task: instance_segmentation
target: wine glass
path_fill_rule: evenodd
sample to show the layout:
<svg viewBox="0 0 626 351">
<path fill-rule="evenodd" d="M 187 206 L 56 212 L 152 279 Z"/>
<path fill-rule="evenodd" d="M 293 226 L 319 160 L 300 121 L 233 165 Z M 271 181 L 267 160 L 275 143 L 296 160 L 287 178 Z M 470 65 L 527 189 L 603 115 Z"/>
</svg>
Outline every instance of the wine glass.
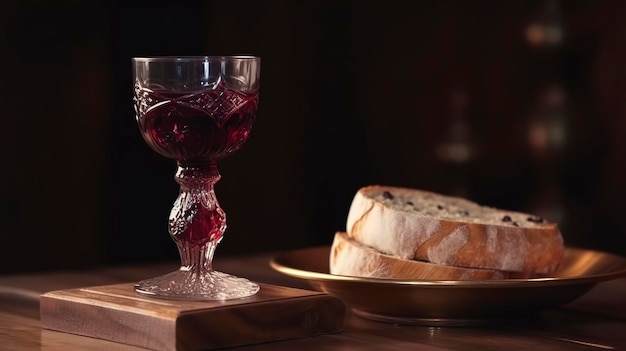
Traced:
<svg viewBox="0 0 626 351">
<path fill-rule="evenodd" d="M 153 150 L 165 157 L 177 161 L 175 180 L 180 186 L 179 196 L 175 201 L 169 217 L 169 232 L 179 251 L 181 262 L 180 269 L 165 275 L 138 282 L 135 287 L 136 292 L 155 297 L 188 300 L 223 300 L 251 296 L 258 292 L 260 286 L 246 279 L 216 271 L 212 267 L 214 252 L 226 229 L 225 213 L 219 205 L 214 190 L 214 185 L 221 177 L 217 167 L 218 161 L 241 148 L 248 137 L 255 119 L 258 104 L 260 77 L 260 58 L 252 56 L 185 56 L 181 57 L 133 57 L 134 103 L 137 123 L 144 140 Z"/>
</svg>

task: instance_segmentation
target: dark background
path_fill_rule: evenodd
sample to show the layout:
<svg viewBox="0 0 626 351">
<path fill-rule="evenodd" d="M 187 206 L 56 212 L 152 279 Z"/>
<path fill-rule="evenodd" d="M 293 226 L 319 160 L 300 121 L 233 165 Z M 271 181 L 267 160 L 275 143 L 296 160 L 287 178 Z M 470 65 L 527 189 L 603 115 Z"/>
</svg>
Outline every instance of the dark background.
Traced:
<svg viewBox="0 0 626 351">
<path fill-rule="evenodd" d="M 6 273 L 178 259 L 178 253 L 167 232 L 167 216 L 179 189 L 173 178 L 175 164 L 157 155 L 142 141 L 133 118 L 131 56 L 255 54 L 262 57 L 261 103 L 253 133 L 244 148 L 219 164 L 223 178 L 215 188 L 228 217 L 228 229 L 215 257 L 329 244 L 335 231 L 344 230 L 346 213 L 356 189 L 371 184 L 407 186 L 469 197 L 486 205 L 537 213 L 559 223 L 567 245 L 626 254 L 626 227 L 621 222 L 626 213 L 626 20 L 626 1 L 601 1 L 274 1 L 169 2 L 4 1 L 0 7 L 0 101 L 2 166 L 0 201 L 0 272 Z"/>
</svg>

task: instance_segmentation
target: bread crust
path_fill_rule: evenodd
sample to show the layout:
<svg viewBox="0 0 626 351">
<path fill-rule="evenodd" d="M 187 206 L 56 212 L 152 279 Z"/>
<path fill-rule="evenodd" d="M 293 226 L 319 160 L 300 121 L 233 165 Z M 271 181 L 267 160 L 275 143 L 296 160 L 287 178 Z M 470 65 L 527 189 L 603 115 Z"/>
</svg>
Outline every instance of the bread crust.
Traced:
<svg viewBox="0 0 626 351">
<path fill-rule="evenodd" d="M 454 267 L 413 260 L 407 260 L 381 253 L 356 241 L 344 232 L 337 232 L 331 246 L 329 265 L 331 274 L 371 278 L 406 280 L 436 280 L 440 281 L 477 280 L 494 280 L 511 278 L 509 273 L 494 270 Z"/>
<path fill-rule="evenodd" d="M 383 253 L 405 259 L 426 261 L 443 265 L 547 275 L 554 273 L 560 265 L 564 254 L 564 247 L 562 235 L 556 224 L 547 222 L 531 226 L 521 227 L 504 224 L 465 220 L 461 218 L 443 218 L 431 215 L 425 215 L 415 211 L 406 211 L 394 208 L 372 197 L 371 194 L 387 191 L 394 193 L 408 192 L 416 196 L 442 196 L 441 201 L 454 201 L 468 206 L 480 206 L 467 200 L 406 188 L 372 185 L 360 189 L 355 195 L 349 210 L 345 231 L 356 240 Z M 507 212 L 503 210 L 493 209 L 495 211 Z M 520 214 L 511 210 L 511 214 Z"/>
</svg>

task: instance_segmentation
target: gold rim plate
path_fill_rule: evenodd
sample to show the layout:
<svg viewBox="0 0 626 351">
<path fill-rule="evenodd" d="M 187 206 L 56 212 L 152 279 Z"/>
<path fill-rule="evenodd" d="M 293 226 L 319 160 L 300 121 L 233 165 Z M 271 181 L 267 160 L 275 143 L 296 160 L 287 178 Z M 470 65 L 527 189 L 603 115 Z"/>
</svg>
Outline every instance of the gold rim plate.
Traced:
<svg viewBox="0 0 626 351">
<path fill-rule="evenodd" d="M 380 321 L 401 324 L 436 325 L 469 325 L 562 306 L 571 302 L 583 295 L 598 283 L 626 276 L 626 258 L 605 252 L 567 247 L 562 267 L 553 276 L 544 278 L 479 281 L 456 281 L 400 280 L 365 278 L 330 274 L 328 266 L 330 247 L 325 246 L 299 249 L 286 252 L 274 257 L 270 262 L 270 266 L 280 273 L 307 281 L 313 289 L 338 297 L 359 316 Z"/>
</svg>

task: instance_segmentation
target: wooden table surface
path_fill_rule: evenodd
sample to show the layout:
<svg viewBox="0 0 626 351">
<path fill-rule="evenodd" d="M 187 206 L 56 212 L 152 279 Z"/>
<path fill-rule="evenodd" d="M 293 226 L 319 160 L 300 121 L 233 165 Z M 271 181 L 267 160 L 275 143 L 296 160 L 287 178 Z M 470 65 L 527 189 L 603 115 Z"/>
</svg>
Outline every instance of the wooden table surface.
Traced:
<svg viewBox="0 0 626 351">
<path fill-rule="evenodd" d="M 514 320 L 498 325 L 475 327 L 443 327 L 401 326 L 366 320 L 347 312 L 344 330 L 340 333 L 246 346 L 236 349 L 249 350 L 381 350 L 532 350 L 626 350 L 626 278 L 601 283 L 579 299 L 559 309 L 546 311 L 529 320 L 519 321 Z M 84 351 L 99 350 L 131 351 L 144 349 L 117 343 L 42 329 L 39 318 L 39 295 L 54 290 L 130 282 L 168 272 L 178 268 L 175 262 L 84 271 L 49 272 L 34 274 L 0 276 L 0 351 L 40 350 L 53 351 L 79 350 Z M 248 257 L 217 257 L 215 263 L 217 269 L 264 283 L 310 289 L 307 282 L 286 276 L 273 270 L 269 265 L 272 254 L 261 254 Z"/>
</svg>

